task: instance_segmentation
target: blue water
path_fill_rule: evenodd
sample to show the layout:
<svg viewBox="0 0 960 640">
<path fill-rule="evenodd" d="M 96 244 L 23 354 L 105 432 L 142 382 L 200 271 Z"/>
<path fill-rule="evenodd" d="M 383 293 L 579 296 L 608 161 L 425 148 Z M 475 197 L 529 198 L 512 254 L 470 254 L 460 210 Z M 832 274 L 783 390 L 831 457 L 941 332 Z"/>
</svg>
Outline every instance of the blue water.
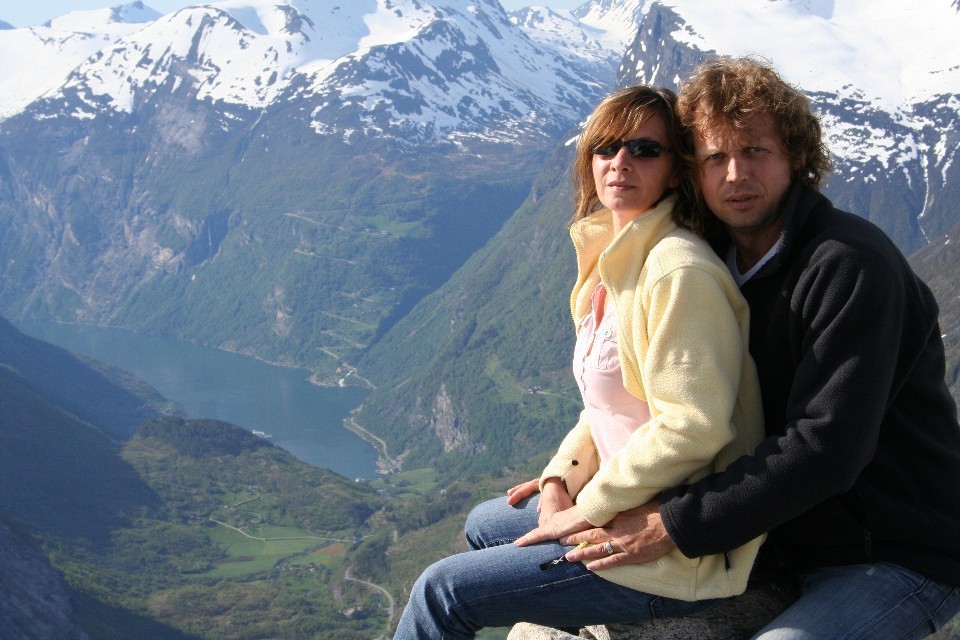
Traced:
<svg viewBox="0 0 960 640">
<path fill-rule="evenodd" d="M 322 387 L 309 383 L 309 371 L 272 365 L 251 357 L 200 346 L 172 338 L 155 337 L 117 329 L 39 322 L 17 323 L 19 330 L 29 335 L 131 372 L 158 390 L 164 397 L 180 406 L 192 418 L 214 418 L 268 434 L 273 442 L 307 463 L 334 471 L 350 478 L 373 478 L 376 474 L 376 453 L 373 447 L 343 427 L 343 419 L 363 401 L 366 391 L 355 387 L 335 388 Z"/>
</svg>

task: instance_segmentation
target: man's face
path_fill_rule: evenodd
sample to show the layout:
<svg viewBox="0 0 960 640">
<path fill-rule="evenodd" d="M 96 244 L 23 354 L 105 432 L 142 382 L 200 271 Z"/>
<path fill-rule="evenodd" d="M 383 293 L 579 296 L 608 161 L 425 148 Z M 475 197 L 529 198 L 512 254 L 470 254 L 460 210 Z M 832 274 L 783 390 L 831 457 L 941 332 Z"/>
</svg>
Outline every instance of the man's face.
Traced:
<svg viewBox="0 0 960 640">
<path fill-rule="evenodd" d="M 694 139 L 699 185 L 707 206 L 724 223 L 736 244 L 746 243 L 755 250 L 767 250 L 777 241 L 782 227 L 781 206 L 791 183 L 792 164 L 769 115 L 763 114 L 754 118 L 743 131 L 726 128 L 697 132 Z"/>
</svg>

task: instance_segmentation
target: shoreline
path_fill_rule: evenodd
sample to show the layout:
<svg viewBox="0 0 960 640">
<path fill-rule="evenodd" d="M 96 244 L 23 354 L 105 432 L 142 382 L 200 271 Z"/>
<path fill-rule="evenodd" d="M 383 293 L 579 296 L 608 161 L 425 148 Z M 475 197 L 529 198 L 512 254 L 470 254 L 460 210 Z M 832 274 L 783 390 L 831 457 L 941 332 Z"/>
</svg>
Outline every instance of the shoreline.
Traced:
<svg viewBox="0 0 960 640">
<path fill-rule="evenodd" d="M 400 472 L 405 454 L 401 454 L 395 458 L 389 455 L 386 442 L 360 425 L 354 416 L 363 408 L 363 404 L 352 410 L 349 417 L 343 419 L 343 426 L 369 444 L 377 451 L 377 473 L 382 476 Z"/>
<path fill-rule="evenodd" d="M 203 348 L 207 348 L 227 353 L 248 357 L 268 365 L 294 370 L 299 370 L 308 374 L 306 378 L 310 383 L 322 388 L 331 388 L 351 386 L 345 383 L 348 378 L 352 377 L 362 382 L 354 386 L 375 390 L 376 386 L 371 382 L 357 373 L 357 368 L 344 362 L 340 364 L 350 370 L 344 375 L 339 377 L 336 382 L 326 382 L 322 380 L 318 371 L 302 364 L 285 363 L 271 360 L 253 353 L 223 345 L 216 345 L 204 343 L 170 334 L 149 332 L 118 325 L 84 322 L 76 322 L 44 318 L 24 318 L 15 320 L 7 319 L 17 329 L 30 337 L 36 337 L 22 330 L 21 325 L 32 323 L 47 323 L 57 325 L 85 327 L 92 327 L 98 329 L 121 331 L 149 337 L 164 339 L 168 338 Z M 332 358 L 334 354 L 328 353 Z"/>
</svg>

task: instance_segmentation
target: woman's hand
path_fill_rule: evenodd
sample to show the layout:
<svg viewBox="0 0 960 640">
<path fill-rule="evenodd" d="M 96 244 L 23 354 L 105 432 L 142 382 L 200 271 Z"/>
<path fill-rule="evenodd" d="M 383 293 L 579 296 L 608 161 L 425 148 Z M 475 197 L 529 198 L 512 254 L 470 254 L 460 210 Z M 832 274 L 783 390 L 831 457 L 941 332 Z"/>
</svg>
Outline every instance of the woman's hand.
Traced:
<svg viewBox="0 0 960 640">
<path fill-rule="evenodd" d="M 570 509 L 573 505 L 573 501 L 566 489 L 566 485 L 560 478 L 552 477 L 544 481 L 543 487 L 538 505 L 539 518 L 538 522 L 538 526 L 543 527 L 557 513 Z"/>
<path fill-rule="evenodd" d="M 594 526 L 581 516 L 577 507 L 573 506 L 565 510 L 556 512 L 545 518 L 541 512 L 540 525 L 514 542 L 518 546 L 525 546 L 549 540 L 558 540 L 566 536 L 591 529 Z"/>
<path fill-rule="evenodd" d="M 539 492 L 539 477 L 531 480 L 514 486 L 507 490 L 507 503 L 512 506 L 515 505 L 524 499 Z"/>
</svg>

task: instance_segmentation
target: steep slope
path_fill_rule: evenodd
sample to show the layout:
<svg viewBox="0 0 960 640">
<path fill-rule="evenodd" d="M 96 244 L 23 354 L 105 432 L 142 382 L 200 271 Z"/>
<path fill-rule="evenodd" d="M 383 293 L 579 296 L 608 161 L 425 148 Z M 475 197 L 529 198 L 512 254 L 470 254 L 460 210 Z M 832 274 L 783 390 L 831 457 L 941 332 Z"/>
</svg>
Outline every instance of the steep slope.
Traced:
<svg viewBox="0 0 960 640">
<path fill-rule="evenodd" d="M 89 640 L 89 636 L 77 624 L 73 605 L 70 600 L 62 576 L 54 570 L 38 545 L 27 537 L 14 531 L 7 523 L 0 521 L 0 558 L 3 558 L 0 574 L 0 593 L 4 594 L 0 602 L 0 637 L 22 640 L 46 640 L 53 638 L 64 640 Z"/>
<path fill-rule="evenodd" d="M 0 513 L 16 519 L 33 532 L 46 532 L 66 540 L 86 540 L 103 545 L 109 539 L 111 531 L 122 526 L 142 510 L 156 507 L 159 503 L 155 495 L 119 457 L 119 446 L 112 442 L 95 426 L 78 419 L 40 393 L 22 377 L 4 365 L 0 369 L 0 483 L 5 488 L 0 497 Z M 99 398 L 105 405 L 109 398 Z"/>
<path fill-rule="evenodd" d="M 568 371 L 573 332 L 568 310 L 569 288 L 575 277 L 573 249 L 563 225 L 571 212 L 569 167 L 573 149 L 564 145 L 548 160 L 527 201 L 488 245 L 478 252 L 446 285 L 423 301 L 359 362 L 362 372 L 380 384 L 356 417 L 389 440 L 391 455 L 406 454 L 404 469 L 435 465 L 448 479 L 465 471 L 480 473 L 526 462 L 554 446 L 572 424 L 580 408 L 579 394 Z"/>
<path fill-rule="evenodd" d="M 910 262 L 919 275 L 933 290 L 940 306 L 940 327 L 943 337 L 947 358 L 946 379 L 954 397 L 960 404 L 960 278 L 957 277 L 960 272 L 960 223 L 941 237 L 935 239 L 926 247 L 910 256 Z"/>
</svg>

